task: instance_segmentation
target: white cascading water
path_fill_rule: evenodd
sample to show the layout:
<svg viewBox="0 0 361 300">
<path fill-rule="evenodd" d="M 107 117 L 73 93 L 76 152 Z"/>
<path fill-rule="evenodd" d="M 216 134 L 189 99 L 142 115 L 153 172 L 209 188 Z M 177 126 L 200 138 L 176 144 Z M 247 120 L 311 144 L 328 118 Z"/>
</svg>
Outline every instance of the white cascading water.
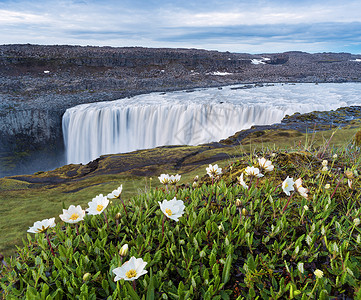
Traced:
<svg viewBox="0 0 361 300">
<path fill-rule="evenodd" d="M 185 91 L 168 93 L 156 93 L 146 94 L 120 100 L 79 105 L 67 110 L 63 116 L 63 132 L 67 156 L 67 163 L 86 163 L 104 154 L 122 153 L 164 145 L 195 145 L 220 140 L 228 137 L 240 130 L 248 128 L 254 125 L 261 125 L 277 123 L 287 114 L 298 112 L 303 113 L 318 110 L 329 110 L 344 106 L 355 105 L 361 105 L 361 84 L 353 83 L 345 84 L 299 84 L 295 85 L 283 84 L 278 84 L 241 90 L 240 86 L 231 86 L 220 88 L 199 89 L 189 92 Z"/>
</svg>

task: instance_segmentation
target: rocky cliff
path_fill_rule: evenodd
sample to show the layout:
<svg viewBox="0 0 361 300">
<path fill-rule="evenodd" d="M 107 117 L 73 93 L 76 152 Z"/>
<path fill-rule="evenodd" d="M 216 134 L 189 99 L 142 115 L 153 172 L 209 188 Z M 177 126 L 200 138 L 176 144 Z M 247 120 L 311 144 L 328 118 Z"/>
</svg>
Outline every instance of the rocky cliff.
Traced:
<svg viewBox="0 0 361 300">
<path fill-rule="evenodd" d="M 63 146 L 61 128 L 61 118 L 66 109 L 77 104 L 117 99 L 142 93 L 177 90 L 198 87 L 205 87 L 254 82 L 334 82 L 361 81 L 361 56 L 344 53 L 323 53 L 311 54 L 300 52 L 277 53 L 256 55 L 189 49 L 162 49 L 62 46 L 16 45 L 1 45 L 0 50 L 0 176 L 17 172 L 33 172 L 40 168 L 49 169 L 62 164 Z"/>
</svg>

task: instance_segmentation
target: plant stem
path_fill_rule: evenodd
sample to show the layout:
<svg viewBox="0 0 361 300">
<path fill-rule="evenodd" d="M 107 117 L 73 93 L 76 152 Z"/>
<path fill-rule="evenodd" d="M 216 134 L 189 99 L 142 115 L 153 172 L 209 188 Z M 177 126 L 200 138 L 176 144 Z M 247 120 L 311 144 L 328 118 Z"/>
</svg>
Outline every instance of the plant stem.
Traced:
<svg viewBox="0 0 361 300">
<path fill-rule="evenodd" d="M 124 256 L 120 256 L 120 263 L 119 267 L 122 265 L 123 257 Z"/>
<path fill-rule="evenodd" d="M 341 182 L 342 180 L 343 182 L 344 177 L 344 175 L 338 182 L 335 189 L 330 197 L 331 200 L 332 198 L 335 194 L 337 190 L 339 185 Z"/>
<path fill-rule="evenodd" d="M 356 225 L 354 223 L 350 232 L 349 239 L 349 240 L 351 243 L 352 233 Z"/>
<path fill-rule="evenodd" d="M 55 257 L 55 254 L 51 245 L 51 243 L 47 232 L 45 230 L 45 235 L 47 239 L 49 246 L 53 256 Z"/>
<path fill-rule="evenodd" d="M 257 188 L 260 178 L 258 176 L 257 179 L 256 183 L 255 188 Z"/>
<path fill-rule="evenodd" d="M 294 191 L 290 196 L 285 206 L 282 211 L 283 214 L 284 212 L 288 206 L 291 199 L 294 194 Z"/>
<path fill-rule="evenodd" d="M 311 296 L 313 299 L 313 296 L 312 295 L 315 290 L 318 283 L 318 279 L 317 278 L 316 283 L 309 295 L 308 299 L 311 299 Z"/>
<path fill-rule="evenodd" d="M 117 281 L 117 291 L 119 299 L 122 298 L 120 296 L 121 294 L 119 281 Z"/>
<path fill-rule="evenodd" d="M 105 211 L 103 211 L 103 215 L 104 213 L 105 220 L 107 224 L 107 228 L 110 229 L 107 217 Z"/>
<path fill-rule="evenodd" d="M 133 288 L 135 292 L 136 290 L 136 280 L 133 280 Z"/>
<path fill-rule="evenodd" d="M 125 206 L 123 201 L 121 197 L 118 198 L 120 199 L 124 209 L 127 217 L 128 217 L 128 214 Z"/>
<path fill-rule="evenodd" d="M 164 222 L 165 216 L 163 216 L 162 223 L 162 237 L 164 237 Z"/>
</svg>

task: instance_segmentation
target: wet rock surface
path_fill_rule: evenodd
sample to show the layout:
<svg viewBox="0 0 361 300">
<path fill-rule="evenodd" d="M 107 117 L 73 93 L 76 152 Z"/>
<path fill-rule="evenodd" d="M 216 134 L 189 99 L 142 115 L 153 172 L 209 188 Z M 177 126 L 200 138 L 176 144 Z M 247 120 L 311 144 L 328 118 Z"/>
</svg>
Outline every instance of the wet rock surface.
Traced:
<svg viewBox="0 0 361 300">
<path fill-rule="evenodd" d="M 339 128 L 349 125 L 361 128 L 361 106 L 352 106 L 348 107 L 344 107 L 329 111 L 315 111 L 303 114 L 297 113 L 290 116 L 286 115 L 281 121 L 282 122 L 270 125 L 261 125 L 253 126 L 249 129 L 240 131 L 228 138 L 220 141 L 220 143 L 228 145 L 237 145 L 248 136 L 253 133 L 260 135 L 262 135 L 264 131 L 268 130 L 277 131 L 275 130 L 283 131 L 294 130 L 300 133 L 328 130 Z"/>
</svg>

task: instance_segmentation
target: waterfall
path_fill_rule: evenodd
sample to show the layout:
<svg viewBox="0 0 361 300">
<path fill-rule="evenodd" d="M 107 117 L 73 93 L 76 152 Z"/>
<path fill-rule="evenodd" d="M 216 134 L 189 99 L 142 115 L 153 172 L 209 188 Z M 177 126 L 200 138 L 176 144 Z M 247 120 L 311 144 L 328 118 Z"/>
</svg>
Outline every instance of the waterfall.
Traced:
<svg viewBox="0 0 361 300">
<path fill-rule="evenodd" d="M 294 86 L 288 85 L 275 85 L 259 88 L 245 89 L 230 87 L 194 90 L 193 92 L 153 93 L 120 100 L 79 105 L 67 110 L 63 116 L 63 133 L 68 163 L 86 163 L 104 154 L 123 153 L 139 149 L 151 148 L 163 145 L 195 145 L 219 140 L 229 137 L 237 131 L 248 128 L 255 124 L 260 125 L 277 123 L 287 114 L 298 112 L 302 113 L 315 110 L 329 110 L 348 105 L 333 86 L 322 90 L 322 96 L 314 90 L 317 85 L 303 84 Z"/>
</svg>

